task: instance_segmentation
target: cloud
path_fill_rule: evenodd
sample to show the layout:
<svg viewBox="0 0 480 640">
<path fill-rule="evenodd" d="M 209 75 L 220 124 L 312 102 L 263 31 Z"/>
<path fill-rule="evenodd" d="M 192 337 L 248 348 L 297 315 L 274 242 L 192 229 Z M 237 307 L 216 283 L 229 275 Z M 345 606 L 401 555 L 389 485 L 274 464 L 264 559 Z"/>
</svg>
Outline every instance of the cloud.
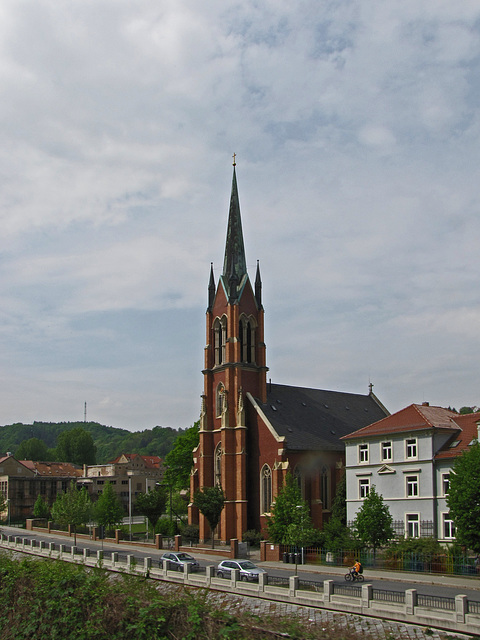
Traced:
<svg viewBox="0 0 480 640">
<path fill-rule="evenodd" d="M 441 405 L 478 404 L 475 366 L 480 349 L 474 330 L 479 310 L 477 240 L 479 233 L 478 163 L 480 50 L 478 2 L 467 0 L 458 6 L 448 2 L 304 2 L 301 10 L 286 1 L 244 2 L 227 6 L 219 0 L 170 2 L 108 0 L 22 3 L 6 0 L 0 8 L 0 217 L 3 232 L 0 242 L 0 376 L 3 381 L 1 422 L 37 419 L 69 419 L 87 400 L 91 418 L 134 429 L 165 423 L 184 427 L 198 417 L 209 262 L 214 261 L 217 276 L 222 265 L 231 176 L 231 154 L 235 153 L 249 273 L 260 258 L 267 318 L 267 355 L 274 381 L 365 392 L 371 375 L 378 395 L 392 411 L 418 399 L 419 388 Z"/>
</svg>

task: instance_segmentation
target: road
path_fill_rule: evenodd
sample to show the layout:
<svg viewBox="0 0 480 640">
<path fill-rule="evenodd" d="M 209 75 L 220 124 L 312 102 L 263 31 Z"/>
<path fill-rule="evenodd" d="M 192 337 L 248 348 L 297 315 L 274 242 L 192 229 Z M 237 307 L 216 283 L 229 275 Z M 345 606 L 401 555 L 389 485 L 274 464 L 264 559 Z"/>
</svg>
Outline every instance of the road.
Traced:
<svg viewBox="0 0 480 640">
<path fill-rule="evenodd" d="M 417 589 L 419 594 L 440 596 L 452 598 L 459 594 L 466 595 L 469 599 L 480 603 L 480 578 L 464 576 L 441 576 L 430 574 L 411 574 L 402 573 L 400 578 L 383 571 L 370 571 L 366 569 L 364 574 L 365 583 L 372 584 L 375 589 L 381 589 L 393 591 L 404 591 L 408 589 Z M 139 560 L 149 556 L 158 560 L 166 550 L 158 551 L 152 548 L 132 547 L 123 544 L 118 545 L 106 542 L 88 540 L 77 538 L 77 548 L 101 549 L 103 544 L 103 550 L 133 555 Z M 338 567 L 311 567 L 311 565 L 299 565 L 298 572 L 301 579 L 320 582 L 327 580 L 332 580 L 337 584 L 346 584 L 344 578 L 345 570 Z M 69 545 L 73 545 L 73 537 L 63 536 L 37 532 L 29 532 L 22 529 L 10 527 L 2 527 L 3 533 L 24 538 L 34 538 L 39 541 L 63 543 Z M 258 566 L 263 566 L 271 576 L 286 577 L 293 575 L 294 571 L 293 565 L 284 565 L 280 563 L 268 563 L 257 562 Z M 218 564 L 222 557 L 209 557 L 199 553 L 193 548 L 192 553 L 202 567 Z"/>
</svg>

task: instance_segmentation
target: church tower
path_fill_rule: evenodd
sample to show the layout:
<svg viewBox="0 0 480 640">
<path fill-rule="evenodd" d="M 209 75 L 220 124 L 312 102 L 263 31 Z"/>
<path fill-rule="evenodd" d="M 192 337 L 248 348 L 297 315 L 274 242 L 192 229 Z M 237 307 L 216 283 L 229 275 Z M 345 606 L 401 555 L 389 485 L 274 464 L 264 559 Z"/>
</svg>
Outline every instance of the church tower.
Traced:
<svg viewBox="0 0 480 640">
<path fill-rule="evenodd" d="M 195 471 L 192 477 L 192 492 L 199 488 L 220 485 L 226 494 L 226 503 L 216 532 L 220 540 L 240 539 L 247 528 L 247 484 L 248 454 L 245 409 L 247 391 L 262 402 L 266 402 L 266 350 L 264 340 L 264 312 L 262 304 L 262 286 L 258 261 L 254 286 L 250 282 L 247 270 L 234 162 L 233 174 L 223 270 L 216 284 L 212 263 L 208 288 L 208 305 L 206 313 L 206 337 L 204 379 L 200 425 L 200 441 L 195 453 Z M 190 522 L 198 522 L 200 526 L 200 540 L 206 540 L 210 535 L 208 522 L 191 506 Z"/>
</svg>

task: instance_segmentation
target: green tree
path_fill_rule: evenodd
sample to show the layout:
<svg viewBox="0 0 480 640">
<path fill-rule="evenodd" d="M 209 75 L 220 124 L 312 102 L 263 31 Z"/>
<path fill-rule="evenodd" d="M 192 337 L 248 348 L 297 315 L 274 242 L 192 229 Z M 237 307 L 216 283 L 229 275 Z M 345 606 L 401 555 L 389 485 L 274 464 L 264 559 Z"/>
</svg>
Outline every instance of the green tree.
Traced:
<svg viewBox="0 0 480 640">
<path fill-rule="evenodd" d="M 468 547 L 476 553 L 480 553 L 480 444 L 476 441 L 471 447 L 455 460 L 450 477 L 447 504 L 456 529 L 456 538 L 459 543 Z"/>
<path fill-rule="evenodd" d="M 335 496 L 332 505 L 331 514 L 332 518 L 336 518 L 346 527 L 347 521 L 346 498 L 346 475 L 345 470 L 337 485 Z"/>
<path fill-rule="evenodd" d="M 48 505 L 41 494 L 39 494 L 34 505 L 33 514 L 35 518 L 48 518 L 50 513 L 50 509 Z"/>
<path fill-rule="evenodd" d="M 58 461 L 69 462 L 80 465 L 86 464 L 91 465 L 96 464 L 96 450 L 93 439 L 91 434 L 81 427 L 79 427 L 60 433 L 57 439 L 56 456 Z"/>
<path fill-rule="evenodd" d="M 353 538 L 347 526 L 343 524 L 341 520 L 337 517 L 333 517 L 324 525 L 323 532 L 323 545 L 326 550 L 331 551 L 336 551 L 344 549 L 348 549 L 350 550 L 356 548 L 357 544 Z"/>
<path fill-rule="evenodd" d="M 361 542 L 366 546 L 373 548 L 374 554 L 374 558 L 378 548 L 386 543 L 394 537 L 393 520 L 388 507 L 384 502 L 382 495 L 376 492 L 375 486 L 372 486 L 369 492 L 357 514 L 354 521 L 354 529 Z"/>
<path fill-rule="evenodd" d="M 100 525 L 105 527 L 107 529 L 111 529 L 122 522 L 124 515 L 124 510 L 110 482 L 106 482 L 105 486 L 102 493 L 94 505 L 93 512 L 95 521 Z"/>
<path fill-rule="evenodd" d="M 156 488 L 145 493 L 140 493 L 136 498 L 135 505 L 137 510 L 143 515 L 148 518 L 154 533 L 157 522 L 163 513 L 164 513 L 167 500 L 167 491 L 165 487 L 156 486 Z"/>
<path fill-rule="evenodd" d="M 197 446 L 199 442 L 199 423 L 197 422 L 182 434 L 178 436 L 173 449 L 167 454 L 164 460 L 165 471 L 164 478 L 164 482 L 173 488 L 179 490 L 184 489 L 188 489 L 190 485 L 190 474 L 193 463 L 193 451 Z"/>
<path fill-rule="evenodd" d="M 0 514 L 3 514 L 6 510 L 7 512 L 7 502 L 5 496 L 2 494 L 4 493 L 0 491 Z"/>
<path fill-rule="evenodd" d="M 73 481 L 72 481 L 67 491 L 59 495 L 52 507 L 51 512 L 52 517 L 55 522 L 64 526 L 70 525 L 73 529 L 74 533 L 74 543 L 76 546 L 76 527 L 80 525 L 85 524 L 90 521 L 92 506 L 90 497 L 86 488 L 78 489 Z"/>
<path fill-rule="evenodd" d="M 21 443 L 15 451 L 15 457 L 20 460 L 46 461 L 49 455 L 49 451 L 47 445 L 41 439 L 35 437 L 22 441 Z"/>
<path fill-rule="evenodd" d="M 211 532 L 212 549 L 214 546 L 214 538 L 215 530 L 218 524 L 222 510 L 223 510 L 226 497 L 221 487 L 217 485 L 212 487 L 204 487 L 195 491 L 193 504 L 197 507 L 207 520 L 210 526 Z"/>
<path fill-rule="evenodd" d="M 313 529 L 307 503 L 302 498 L 301 489 L 290 473 L 285 477 L 285 482 L 278 494 L 272 507 L 272 512 L 271 516 L 267 517 L 267 529 L 268 537 L 271 542 L 283 544 L 291 544 L 291 537 L 288 532 L 290 525 L 303 525 L 308 530 Z"/>
<path fill-rule="evenodd" d="M 311 545 L 315 539 L 316 535 L 316 531 L 313 526 L 309 512 L 308 505 L 305 503 L 296 506 L 296 521 L 289 524 L 286 531 L 286 535 L 284 541 L 285 543 L 293 546 L 297 549 L 307 547 Z M 295 552 L 295 575 L 297 575 L 298 563 L 298 554 Z"/>
</svg>

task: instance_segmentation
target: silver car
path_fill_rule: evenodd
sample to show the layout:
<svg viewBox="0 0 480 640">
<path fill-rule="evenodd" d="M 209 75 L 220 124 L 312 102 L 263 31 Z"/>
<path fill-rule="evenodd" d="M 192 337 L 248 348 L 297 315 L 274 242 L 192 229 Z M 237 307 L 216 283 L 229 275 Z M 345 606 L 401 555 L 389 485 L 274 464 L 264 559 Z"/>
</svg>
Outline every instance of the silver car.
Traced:
<svg viewBox="0 0 480 640">
<path fill-rule="evenodd" d="M 163 554 L 161 558 L 163 567 L 165 562 L 169 562 L 168 568 L 171 570 L 183 571 L 184 564 L 190 565 L 190 570 L 193 572 L 199 570 L 199 564 L 197 560 L 190 555 L 186 553 L 180 552 L 170 552 Z"/>
<path fill-rule="evenodd" d="M 255 564 L 248 560 L 224 560 L 218 564 L 217 571 L 217 576 L 221 578 L 229 578 L 231 574 L 232 570 L 238 569 L 240 573 L 240 579 L 244 581 L 252 581 L 258 582 L 259 574 L 267 572 L 263 568 L 259 568 Z"/>
</svg>

